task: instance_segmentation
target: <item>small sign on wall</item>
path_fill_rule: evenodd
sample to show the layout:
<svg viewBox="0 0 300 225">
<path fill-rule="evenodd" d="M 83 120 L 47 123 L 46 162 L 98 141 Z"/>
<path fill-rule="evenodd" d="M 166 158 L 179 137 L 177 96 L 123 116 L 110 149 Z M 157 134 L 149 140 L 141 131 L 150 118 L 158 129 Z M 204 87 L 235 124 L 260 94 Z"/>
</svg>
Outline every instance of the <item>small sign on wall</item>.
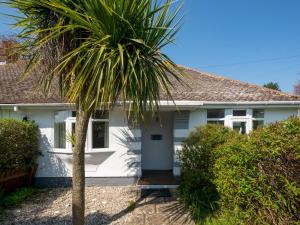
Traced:
<svg viewBox="0 0 300 225">
<path fill-rule="evenodd" d="M 152 134 L 151 136 L 151 140 L 162 140 L 162 135 L 160 134 Z"/>
</svg>

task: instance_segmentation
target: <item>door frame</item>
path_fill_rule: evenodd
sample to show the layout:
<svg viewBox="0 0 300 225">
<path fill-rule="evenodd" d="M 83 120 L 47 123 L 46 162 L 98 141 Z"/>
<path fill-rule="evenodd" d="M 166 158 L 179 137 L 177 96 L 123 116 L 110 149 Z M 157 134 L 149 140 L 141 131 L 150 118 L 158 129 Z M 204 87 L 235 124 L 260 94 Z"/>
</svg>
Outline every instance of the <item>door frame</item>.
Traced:
<svg viewBox="0 0 300 225">
<path fill-rule="evenodd" d="M 166 171 L 173 171 L 174 163 L 174 153 L 175 155 L 174 146 L 174 111 L 168 110 L 169 111 L 163 110 L 165 111 L 160 111 L 159 114 L 163 113 L 167 113 L 171 114 L 172 118 L 172 120 L 170 123 L 170 128 L 171 136 L 170 141 L 169 139 L 171 145 L 170 150 L 170 152 L 172 160 L 171 166 L 172 165 L 170 168 L 165 170 Z M 147 170 L 148 169 L 143 169 L 143 156 L 144 158 L 143 150 L 144 142 L 143 144 L 144 126 L 143 124 L 141 127 L 141 170 L 143 175 L 143 170 Z M 150 115 L 151 120 L 147 122 L 150 123 L 156 118 L 151 118 L 151 116 Z M 153 171 L 158 170 L 158 171 L 161 170 L 162 172 L 162 169 L 153 169 L 155 170 Z"/>
</svg>

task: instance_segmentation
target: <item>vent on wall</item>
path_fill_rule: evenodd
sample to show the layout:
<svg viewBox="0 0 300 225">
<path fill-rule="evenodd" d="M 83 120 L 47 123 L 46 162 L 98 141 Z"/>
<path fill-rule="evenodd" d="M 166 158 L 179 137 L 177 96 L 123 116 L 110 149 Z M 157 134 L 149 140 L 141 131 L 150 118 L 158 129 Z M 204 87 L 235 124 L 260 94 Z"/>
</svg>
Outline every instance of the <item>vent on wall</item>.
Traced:
<svg viewBox="0 0 300 225">
<path fill-rule="evenodd" d="M 175 113 L 174 122 L 174 128 L 177 129 L 189 129 L 189 111 L 179 111 L 181 112 L 177 112 Z"/>
</svg>

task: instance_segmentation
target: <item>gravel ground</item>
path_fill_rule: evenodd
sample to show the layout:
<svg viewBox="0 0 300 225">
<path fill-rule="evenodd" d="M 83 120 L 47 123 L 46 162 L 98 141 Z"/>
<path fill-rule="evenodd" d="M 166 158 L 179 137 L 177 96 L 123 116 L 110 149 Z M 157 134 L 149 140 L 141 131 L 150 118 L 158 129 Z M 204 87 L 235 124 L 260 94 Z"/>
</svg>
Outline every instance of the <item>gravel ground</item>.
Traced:
<svg viewBox="0 0 300 225">
<path fill-rule="evenodd" d="M 144 198 L 140 198 L 140 191 L 135 187 L 130 186 L 126 187 L 86 187 L 86 224 L 94 225 L 109 224 L 156 225 L 171 224 L 175 225 L 184 224 L 193 224 L 183 206 L 174 197 L 164 198 L 150 197 Z M 27 201 L 18 208 L 6 209 L 0 213 L 0 224 L 7 225 L 20 224 L 24 225 L 37 224 L 53 224 L 58 225 L 71 224 L 71 189 L 66 189 L 59 188 L 55 189 L 44 189 L 38 190 L 34 197 Z"/>
</svg>

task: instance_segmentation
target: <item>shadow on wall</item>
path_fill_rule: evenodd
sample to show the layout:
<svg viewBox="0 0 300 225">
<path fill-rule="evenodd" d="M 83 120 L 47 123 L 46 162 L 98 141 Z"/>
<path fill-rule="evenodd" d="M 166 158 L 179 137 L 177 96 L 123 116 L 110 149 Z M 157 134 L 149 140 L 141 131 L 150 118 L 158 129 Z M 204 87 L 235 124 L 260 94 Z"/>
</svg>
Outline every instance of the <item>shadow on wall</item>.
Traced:
<svg viewBox="0 0 300 225">
<path fill-rule="evenodd" d="M 129 171 L 134 173 L 138 172 L 138 171 L 141 166 L 141 138 L 139 137 L 134 137 L 131 131 L 126 129 L 122 129 L 121 131 L 121 135 L 117 137 L 118 141 L 118 144 L 122 146 L 128 150 L 122 155 L 125 159 L 125 162 Z"/>
<path fill-rule="evenodd" d="M 43 151 L 42 150 L 42 155 L 40 158 L 38 162 L 39 166 L 38 167 L 38 176 L 45 177 L 49 176 L 56 177 L 66 177 L 70 175 L 70 168 L 67 168 L 66 164 L 57 156 L 55 154 L 51 153 L 52 149 L 51 145 L 46 135 L 41 135 L 41 140 L 40 140 Z"/>
<path fill-rule="evenodd" d="M 53 151 L 52 147 L 49 142 L 46 135 L 41 136 L 41 145 L 43 150 L 43 154 L 39 161 L 39 166 L 38 177 L 70 177 L 72 172 L 72 152 L 67 152 L 63 151 L 61 152 Z M 115 151 L 108 151 L 102 152 L 104 151 L 97 152 L 96 150 L 91 152 L 85 152 L 85 172 L 96 172 L 98 167 L 110 157 Z"/>
<path fill-rule="evenodd" d="M 44 177 L 50 176 L 55 177 L 64 177 L 69 176 L 70 173 L 64 162 L 58 157 L 54 154 L 50 153 L 48 153 L 52 151 L 52 147 L 46 135 L 45 135 L 40 134 L 40 144 L 42 151 L 42 156 L 39 158 L 38 163 L 38 167 L 37 176 Z"/>
</svg>

